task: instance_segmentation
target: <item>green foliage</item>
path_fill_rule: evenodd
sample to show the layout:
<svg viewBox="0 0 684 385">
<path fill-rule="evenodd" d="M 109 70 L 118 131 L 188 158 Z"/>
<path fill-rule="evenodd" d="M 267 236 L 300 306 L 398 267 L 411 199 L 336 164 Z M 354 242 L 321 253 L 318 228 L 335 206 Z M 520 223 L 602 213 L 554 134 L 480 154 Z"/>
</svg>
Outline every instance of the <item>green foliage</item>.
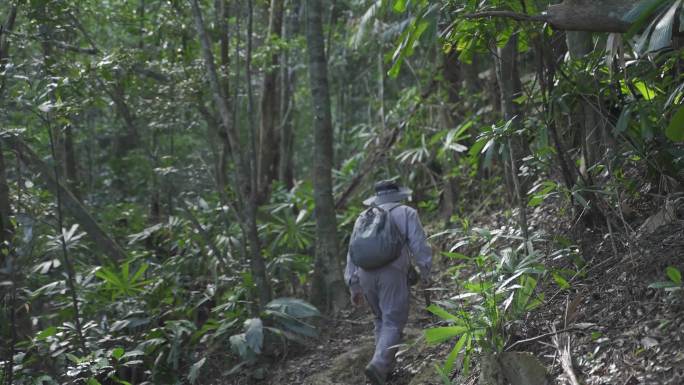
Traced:
<svg viewBox="0 0 684 385">
<path fill-rule="evenodd" d="M 293 298 L 278 298 L 268 303 L 260 318 L 252 318 L 245 321 L 243 327 L 244 333 L 235 334 L 230 337 L 230 344 L 232 351 L 240 357 L 241 361 L 228 372 L 232 374 L 237 373 L 242 367 L 254 363 L 266 348 L 264 344 L 267 339 L 267 333 L 280 339 L 280 343 L 284 345 L 289 341 L 304 344 L 304 337 L 316 337 L 318 333 L 317 329 L 307 321 L 320 315 L 319 311 L 312 305 L 302 300 Z M 271 344 L 277 340 L 270 339 Z"/>
<path fill-rule="evenodd" d="M 452 340 L 456 341 L 443 366 L 436 368 L 445 384 L 451 384 L 451 374 L 458 357 L 462 358 L 462 371 L 466 376 L 471 365 L 470 361 L 476 352 L 501 353 L 509 339 L 509 330 L 528 312 L 539 306 L 543 301 L 543 296 L 537 293 L 538 279 L 545 274 L 546 270 L 540 263 L 540 254 L 525 254 L 523 246 L 516 250 L 506 249 L 494 254 L 487 246 L 482 250 L 489 249 L 489 254 L 470 257 L 457 253 L 448 253 L 449 257 L 459 259 L 467 265 L 463 268 L 474 270 L 474 274 L 463 281 L 463 292 L 449 300 L 430 306 L 428 310 L 449 325 L 425 329 L 426 341 L 430 343 L 440 343 Z M 464 238 L 471 242 L 485 241 L 487 245 L 492 245 L 502 234 L 495 234 L 481 229 L 473 231 L 471 236 Z"/>
<path fill-rule="evenodd" d="M 667 137 L 671 140 L 675 142 L 680 142 L 684 141 L 684 107 L 680 107 L 673 116 L 670 121 L 667 127 L 666 132 Z"/>
<path fill-rule="evenodd" d="M 647 287 L 657 289 L 664 289 L 667 291 L 672 292 L 680 290 L 683 288 L 682 275 L 679 269 L 673 266 L 668 266 L 665 271 L 666 276 L 668 277 L 669 281 L 661 281 L 652 283 Z"/>
<path fill-rule="evenodd" d="M 126 261 L 121 265 L 120 269 L 102 267 L 94 274 L 104 282 L 104 290 L 111 293 L 111 299 L 114 300 L 120 297 L 130 297 L 138 292 L 142 291 L 145 286 L 152 281 L 143 279 L 145 271 L 148 269 L 149 265 L 144 263 L 140 265 L 137 271 L 131 274 L 129 271 L 131 261 Z"/>
</svg>

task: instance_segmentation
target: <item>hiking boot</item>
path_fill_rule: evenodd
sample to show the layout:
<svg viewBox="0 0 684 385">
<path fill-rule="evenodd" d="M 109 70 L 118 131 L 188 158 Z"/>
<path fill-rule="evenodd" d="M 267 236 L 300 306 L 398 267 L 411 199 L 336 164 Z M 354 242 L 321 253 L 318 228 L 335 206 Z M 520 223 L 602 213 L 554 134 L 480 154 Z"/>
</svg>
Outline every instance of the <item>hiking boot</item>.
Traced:
<svg viewBox="0 0 684 385">
<path fill-rule="evenodd" d="M 370 382 L 374 385 L 385 385 L 385 379 L 379 372 L 372 364 L 368 364 L 365 368 L 364 373 Z"/>
</svg>

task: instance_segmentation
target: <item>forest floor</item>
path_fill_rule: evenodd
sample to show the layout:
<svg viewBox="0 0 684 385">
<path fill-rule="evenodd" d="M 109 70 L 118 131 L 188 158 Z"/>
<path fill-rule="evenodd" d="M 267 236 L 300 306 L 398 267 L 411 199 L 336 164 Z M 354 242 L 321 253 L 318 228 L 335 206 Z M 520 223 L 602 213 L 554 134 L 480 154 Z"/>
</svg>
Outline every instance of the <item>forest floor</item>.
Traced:
<svg viewBox="0 0 684 385">
<path fill-rule="evenodd" d="M 670 216 L 652 226 L 643 224 L 657 216 L 660 205 L 656 203 L 643 208 L 624 224 L 624 232 L 601 233 L 584 230 L 573 239 L 581 239 L 580 249 L 587 263 L 583 272 L 569 279 L 570 289 L 561 289 L 551 282 L 543 287 L 545 304 L 531 313 L 523 320 L 524 327 L 512 333 L 511 341 L 534 340 L 516 346 L 514 350 L 531 352 L 547 367 L 551 384 L 572 384 L 560 363 L 558 346 L 554 342 L 553 328 L 568 331 L 558 335 L 569 347 L 575 373 L 581 384 L 590 385 L 614 384 L 623 385 L 651 384 L 670 385 L 684 385 L 684 297 L 682 291 L 671 294 L 647 286 L 654 282 L 667 280 L 664 272 L 667 266 L 684 267 L 684 205 L 678 210 L 670 211 Z M 322 336 L 316 343 L 299 347 L 268 367 L 267 379 L 252 382 L 244 378 L 234 384 L 261 383 L 270 384 L 341 385 L 366 384 L 363 369 L 373 352 L 372 315 L 367 308 L 344 311 L 334 319 L 324 319 L 321 325 Z M 405 345 L 401 347 L 396 367 L 389 380 L 390 385 L 436 385 L 442 383 L 433 367 L 443 363 L 452 345 L 427 345 L 422 337 L 424 328 L 438 325 L 438 320 L 424 311 L 424 300 L 412 289 L 411 316 L 405 332 Z M 572 226 L 556 224 L 554 209 L 540 209 L 532 215 L 532 223 L 558 232 L 561 227 L 571 231 Z M 433 300 L 439 300 L 439 292 L 445 299 L 459 293 L 449 289 L 451 278 L 445 274 L 438 278 L 438 285 L 446 290 L 433 292 Z M 478 369 L 477 364 L 467 379 L 454 374 L 455 384 L 478 384 Z M 549 267 L 564 268 L 564 262 L 556 261 L 549 257 L 545 262 Z M 445 271 L 447 260 L 437 260 L 435 269 Z M 500 220 L 492 217 L 490 224 Z M 627 235 L 629 227 L 636 230 Z"/>
</svg>

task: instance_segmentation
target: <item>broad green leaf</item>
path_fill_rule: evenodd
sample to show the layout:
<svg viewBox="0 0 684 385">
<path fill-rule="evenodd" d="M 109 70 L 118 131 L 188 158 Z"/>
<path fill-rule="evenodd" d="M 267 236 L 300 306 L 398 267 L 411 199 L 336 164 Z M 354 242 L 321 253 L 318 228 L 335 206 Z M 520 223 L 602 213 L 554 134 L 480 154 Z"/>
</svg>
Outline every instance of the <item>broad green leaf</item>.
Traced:
<svg viewBox="0 0 684 385">
<path fill-rule="evenodd" d="M 396 78 L 400 72 L 401 66 L 403 63 L 403 57 L 404 56 L 400 57 L 394 62 L 392 66 L 388 72 L 388 76 L 392 78 Z"/>
<path fill-rule="evenodd" d="M 621 113 L 615 128 L 616 128 L 617 132 L 622 133 L 626 131 L 628 127 L 629 123 L 631 119 L 631 112 L 630 108 L 625 108 Z"/>
<path fill-rule="evenodd" d="M 561 289 L 569 289 L 570 285 L 567 280 L 558 273 L 556 272 L 552 272 L 552 274 L 554 281 L 558 284 Z"/>
<path fill-rule="evenodd" d="M 284 297 L 273 300 L 266 305 L 266 309 L 284 313 L 296 318 L 302 318 L 315 317 L 320 315 L 319 309 L 307 302 L 300 299 Z"/>
<path fill-rule="evenodd" d="M 257 318 L 253 318 L 246 321 L 245 322 L 247 329 L 245 333 L 245 339 L 247 344 L 255 353 L 260 354 L 263 344 L 263 324 L 261 319 Z"/>
<path fill-rule="evenodd" d="M 446 359 L 444 367 L 444 371 L 447 376 L 452 372 L 455 361 L 465 344 L 466 340 L 470 338 L 470 333 L 464 333 L 460 338 Z"/>
<path fill-rule="evenodd" d="M 648 21 L 652 14 L 658 10 L 661 5 L 665 4 L 669 0 L 643 0 L 622 17 L 623 20 L 627 22 L 633 23 L 625 34 L 625 39 L 629 39 L 637 33 Z"/>
<path fill-rule="evenodd" d="M 468 331 L 468 328 L 464 326 L 451 326 L 449 327 L 440 327 L 432 328 L 425 330 L 425 336 L 428 343 L 440 343 L 448 340 L 454 337 L 462 334 Z"/>
<path fill-rule="evenodd" d="M 676 0 L 656 25 L 651 36 L 648 51 L 650 52 L 657 51 L 669 46 L 671 44 L 673 27 L 674 25 L 675 15 L 681 4 L 681 0 Z"/>
<path fill-rule="evenodd" d="M 644 98 L 644 99 L 649 101 L 653 99 L 657 94 L 657 90 L 654 89 L 648 86 L 643 82 L 641 81 L 636 81 L 638 82 L 634 82 L 634 85 Z"/>
<path fill-rule="evenodd" d="M 86 383 L 88 385 L 101 385 L 101 384 L 97 379 L 93 378 L 89 378 Z"/>
<path fill-rule="evenodd" d="M 445 320 L 459 321 L 457 320 L 460 320 L 455 315 L 451 314 L 439 306 L 434 304 L 431 304 L 427 309 L 428 311 L 441 318 Z"/>
<path fill-rule="evenodd" d="M 395 0 L 392 8 L 394 12 L 398 13 L 402 13 L 406 11 L 407 0 Z"/>
<path fill-rule="evenodd" d="M 666 268 L 666 274 L 671 281 L 676 284 L 681 285 L 682 283 L 682 277 L 681 273 L 677 268 L 670 266 Z"/>
<path fill-rule="evenodd" d="M 121 359 L 125 353 L 125 351 L 123 348 L 119 347 L 112 349 L 111 352 L 111 356 L 117 360 Z"/>
<path fill-rule="evenodd" d="M 58 331 L 56 327 L 52 326 L 45 329 L 38 333 L 35 337 L 36 340 L 44 340 L 49 337 L 55 335 Z"/>
<path fill-rule="evenodd" d="M 197 380 L 199 376 L 201 368 L 202 368 L 205 363 L 206 359 L 206 357 L 204 357 L 192 365 L 189 371 L 188 378 L 191 384 L 194 384 Z"/>
<path fill-rule="evenodd" d="M 666 130 L 666 136 L 674 142 L 679 142 L 684 141 L 684 107 L 680 107 L 677 111 L 673 116 Z"/>
<path fill-rule="evenodd" d="M 668 281 L 662 281 L 660 282 L 655 282 L 647 286 L 650 288 L 659 289 L 677 288 L 681 286 L 680 285 L 674 282 Z"/>
</svg>

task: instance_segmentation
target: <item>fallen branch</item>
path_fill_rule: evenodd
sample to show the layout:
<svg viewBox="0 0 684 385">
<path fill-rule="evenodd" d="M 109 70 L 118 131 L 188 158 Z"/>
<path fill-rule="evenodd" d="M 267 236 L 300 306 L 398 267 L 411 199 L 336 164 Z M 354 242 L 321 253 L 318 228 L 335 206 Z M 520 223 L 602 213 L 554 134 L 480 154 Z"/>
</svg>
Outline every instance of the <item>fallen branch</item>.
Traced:
<svg viewBox="0 0 684 385">
<path fill-rule="evenodd" d="M 554 331 L 546 333 L 530 338 L 522 340 L 517 341 L 507 347 L 504 351 L 510 351 L 514 347 L 521 344 L 532 342 L 549 337 L 553 337 L 561 333 L 564 333 L 572 331 L 579 331 L 588 329 L 589 328 L 572 327 L 566 328 L 558 331 Z"/>
<path fill-rule="evenodd" d="M 0 139 L 8 145 L 16 154 L 19 160 L 35 173 L 40 173 L 48 189 L 51 193 L 55 194 L 59 191 L 65 211 L 74 218 L 81 227 L 89 236 L 102 253 L 108 256 L 114 261 L 126 260 L 126 253 L 120 245 L 103 230 L 83 205 L 74 195 L 71 190 L 55 179 L 54 174 L 51 170 L 49 165 L 42 160 L 22 139 L 16 136 L 5 135 Z M 98 257 L 99 263 L 103 262 Z"/>
</svg>

